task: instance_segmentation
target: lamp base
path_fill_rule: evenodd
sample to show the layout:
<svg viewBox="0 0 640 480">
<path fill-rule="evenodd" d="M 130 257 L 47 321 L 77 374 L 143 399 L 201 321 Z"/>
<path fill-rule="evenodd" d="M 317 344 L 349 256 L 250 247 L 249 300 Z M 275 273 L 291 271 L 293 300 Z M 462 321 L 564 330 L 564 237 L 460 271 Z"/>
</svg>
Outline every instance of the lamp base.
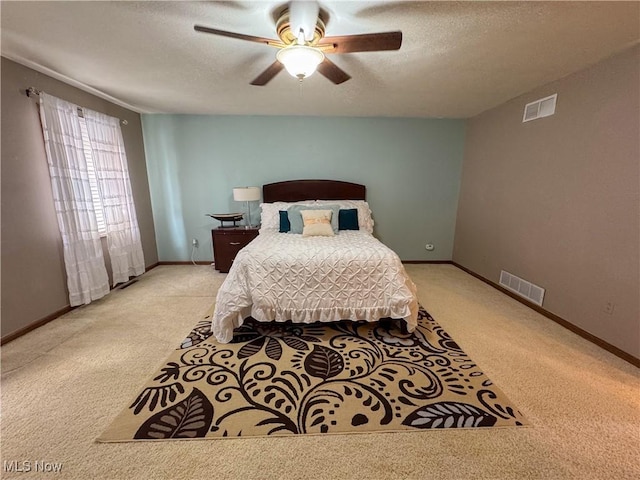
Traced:
<svg viewBox="0 0 640 480">
<path fill-rule="evenodd" d="M 247 214 L 246 223 L 244 227 L 246 229 L 250 229 L 252 228 L 251 221 L 251 214 L 250 205 L 249 201 L 246 201 Z"/>
</svg>

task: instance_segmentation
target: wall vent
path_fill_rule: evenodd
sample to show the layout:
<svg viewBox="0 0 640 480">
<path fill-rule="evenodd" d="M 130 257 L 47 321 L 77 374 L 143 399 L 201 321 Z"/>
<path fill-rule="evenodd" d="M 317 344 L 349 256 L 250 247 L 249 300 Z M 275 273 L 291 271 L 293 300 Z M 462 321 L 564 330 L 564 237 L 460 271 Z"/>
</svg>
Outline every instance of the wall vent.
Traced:
<svg viewBox="0 0 640 480">
<path fill-rule="evenodd" d="M 523 122 L 525 122 L 553 115 L 555 112 L 557 94 L 552 95 L 527 104 L 525 107 L 523 117 Z"/>
<path fill-rule="evenodd" d="M 500 277 L 500 285 L 537 305 L 542 306 L 545 292 L 544 289 L 532 283 L 518 277 L 503 270 L 502 269 Z"/>
</svg>

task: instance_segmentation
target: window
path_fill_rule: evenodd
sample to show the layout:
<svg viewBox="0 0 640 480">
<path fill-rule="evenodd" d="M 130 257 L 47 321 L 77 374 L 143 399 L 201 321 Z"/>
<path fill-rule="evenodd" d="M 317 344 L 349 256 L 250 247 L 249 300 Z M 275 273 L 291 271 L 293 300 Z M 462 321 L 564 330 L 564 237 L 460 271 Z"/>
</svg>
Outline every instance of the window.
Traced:
<svg viewBox="0 0 640 480">
<path fill-rule="evenodd" d="M 81 108 L 78 108 L 78 112 L 83 142 L 83 149 L 85 154 L 91 193 L 98 227 L 98 231 L 101 237 L 103 237 L 107 235 L 106 223 L 105 222 L 103 205 L 98 186 L 97 175 L 93 159 L 91 146 L 88 135 L 86 123 Z"/>
<path fill-rule="evenodd" d="M 74 306 L 88 303 L 109 293 L 109 282 L 100 236 L 110 237 L 107 246 L 111 261 L 112 281 L 114 285 L 128 281 L 131 277 L 145 273 L 145 263 L 128 173 L 127 161 L 119 119 L 88 109 L 82 108 L 41 91 L 40 96 L 40 114 L 45 148 L 51 180 L 53 201 L 62 241 L 70 305 Z"/>
</svg>

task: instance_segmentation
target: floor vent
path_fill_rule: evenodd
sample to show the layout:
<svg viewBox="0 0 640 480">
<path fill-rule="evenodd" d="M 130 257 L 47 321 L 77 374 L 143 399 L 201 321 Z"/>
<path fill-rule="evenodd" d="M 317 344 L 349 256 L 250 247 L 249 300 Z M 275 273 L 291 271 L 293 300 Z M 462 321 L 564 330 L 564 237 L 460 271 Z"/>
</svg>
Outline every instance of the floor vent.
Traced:
<svg viewBox="0 0 640 480">
<path fill-rule="evenodd" d="M 532 283 L 518 277 L 503 270 L 500 276 L 500 285 L 522 297 L 523 297 L 535 304 L 542 306 L 545 292 L 544 289 Z"/>
<path fill-rule="evenodd" d="M 527 104 L 525 107 L 522 121 L 525 122 L 553 115 L 555 112 L 557 93 L 548 97 L 543 98 Z"/>
</svg>

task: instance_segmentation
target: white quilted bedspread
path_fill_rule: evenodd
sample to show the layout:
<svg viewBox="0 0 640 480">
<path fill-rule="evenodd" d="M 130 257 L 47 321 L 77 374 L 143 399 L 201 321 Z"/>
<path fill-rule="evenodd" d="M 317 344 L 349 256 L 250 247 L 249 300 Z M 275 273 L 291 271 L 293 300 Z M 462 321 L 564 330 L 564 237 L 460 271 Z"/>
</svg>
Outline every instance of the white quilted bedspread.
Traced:
<svg viewBox="0 0 640 480">
<path fill-rule="evenodd" d="M 213 333 L 219 342 L 228 343 L 232 339 L 233 329 L 241 325 L 249 315 L 260 321 L 293 321 L 298 323 L 327 322 L 344 319 L 375 321 L 387 317 L 405 319 L 409 332 L 416 328 L 418 305 L 415 286 L 407 274 L 397 254 L 368 233 L 361 231 L 341 231 L 334 237 L 306 237 L 274 231 L 261 231 L 260 235 L 239 252 L 224 282 L 218 291 L 212 325 Z"/>
</svg>

